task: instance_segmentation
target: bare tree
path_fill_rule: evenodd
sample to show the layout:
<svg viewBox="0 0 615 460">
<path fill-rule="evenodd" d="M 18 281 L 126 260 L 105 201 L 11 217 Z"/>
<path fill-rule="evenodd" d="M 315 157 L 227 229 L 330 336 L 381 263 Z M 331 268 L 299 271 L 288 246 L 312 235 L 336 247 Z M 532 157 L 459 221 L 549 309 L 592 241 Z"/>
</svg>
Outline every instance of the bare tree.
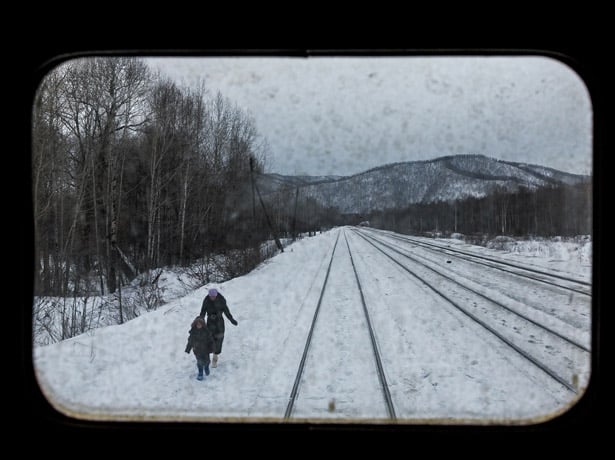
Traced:
<svg viewBox="0 0 615 460">
<path fill-rule="evenodd" d="M 113 292 L 115 285 L 115 248 L 119 248 L 117 240 L 124 160 L 122 144 L 126 141 L 129 132 L 144 122 L 140 103 L 146 88 L 148 69 L 141 61 L 133 58 L 88 58 L 67 61 L 49 73 L 41 85 L 35 107 L 33 131 L 33 167 L 35 206 L 35 222 L 40 230 L 51 231 L 51 223 L 45 221 L 47 210 L 55 203 L 55 236 L 52 244 L 56 247 L 55 260 L 59 260 L 65 272 L 63 278 L 64 294 L 69 284 L 70 271 L 89 273 L 93 266 L 98 272 L 100 293 L 104 293 L 106 283 Z M 44 239 L 39 231 L 37 238 L 40 259 L 44 265 L 49 258 L 45 252 Z"/>
<path fill-rule="evenodd" d="M 116 290 L 116 269 L 119 261 L 124 262 L 119 266 L 131 269 L 131 265 L 126 259 L 120 248 L 118 240 L 118 231 L 120 215 L 119 209 L 121 205 L 121 185 L 124 172 L 125 146 L 127 138 L 133 130 L 144 123 L 143 115 L 140 109 L 145 96 L 149 81 L 148 69 L 143 62 L 134 58 L 120 58 L 116 59 L 106 59 L 99 63 L 96 75 L 100 84 L 99 97 L 101 108 L 99 120 L 100 126 L 100 159 L 103 167 L 102 176 L 104 199 L 105 235 L 107 278 L 110 293 Z"/>
<path fill-rule="evenodd" d="M 184 97 L 179 88 L 169 80 L 163 80 L 154 87 L 148 98 L 151 116 L 151 122 L 146 131 L 148 155 L 144 156 L 148 173 L 148 185 L 146 190 L 147 202 L 147 248 L 146 258 L 147 268 L 152 268 L 161 263 L 161 242 L 164 237 L 170 241 L 174 237 L 172 229 L 176 221 L 170 222 L 170 228 L 165 219 L 170 220 L 172 212 L 177 211 L 176 204 L 182 201 L 178 196 L 177 188 L 172 187 L 173 183 L 180 181 L 181 171 L 187 167 L 183 157 L 186 145 L 182 124 L 182 109 L 186 109 Z"/>
<path fill-rule="evenodd" d="M 61 283 L 57 276 L 62 272 L 58 265 L 59 255 L 56 251 L 57 232 L 54 219 L 59 214 L 58 205 L 62 196 L 61 175 L 64 168 L 64 160 L 61 152 L 65 147 L 63 143 L 64 139 L 61 132 L 61 122 L 58 115 L 62 102 L 60 95 L 64 74 L 60 71 L 53 71 L 42 83 L 38 91 L 33 112 L 32 141 L 32 182 L 33 206 L 35 229 L 35 244 L 38 250 L 36 254 L 35 290 L 49 293 L 58 291 Z"/>
</svg>

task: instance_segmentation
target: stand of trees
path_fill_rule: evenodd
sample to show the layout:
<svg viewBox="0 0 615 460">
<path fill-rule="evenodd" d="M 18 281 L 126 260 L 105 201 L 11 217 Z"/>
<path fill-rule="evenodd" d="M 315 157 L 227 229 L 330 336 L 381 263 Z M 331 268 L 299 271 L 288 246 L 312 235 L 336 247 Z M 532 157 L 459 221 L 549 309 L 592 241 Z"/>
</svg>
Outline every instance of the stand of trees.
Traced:
<svg viewBox="0 0 615 460">
<path fill-rule="evenodd" d="M 422 234 L 428 232 L 498 235 L 521 236 L 566 236 L 587 235 L 592 233 L 592 185 L 590 181 L 575 185 L 562 185 L 543 188 L 534 191 L 523 188 L 515 193 L 501 191 L 483 198 L 470 198 L 458 201 L 411 205 L 404 209 L 392 209 L 377 212 L 361 218 L 370 221 L 372 226 L 402 233 Z"/>
<path fill-rule="evenodd" d="M 263 171 L 264 155 L 252 118 L 218 94 L 210 98 L 204 87 L 185 89 L 156 75 L 139 58 L 105 57 L 69 61 L 52 70 L 40 84 L 33 110 L 32 143 L 32 180 L 35 238 L 35 295 L 76 295 L 93 291 L 101 295 L 115 292 L 121 284 L 155 267 L 187 264 L 212 252 L 230 249 L 253 249 L 269 234 L 260 216 L 250 207 L 240 210 L 250 179 L 250 158 L 256 172 Z"/>
</svg>

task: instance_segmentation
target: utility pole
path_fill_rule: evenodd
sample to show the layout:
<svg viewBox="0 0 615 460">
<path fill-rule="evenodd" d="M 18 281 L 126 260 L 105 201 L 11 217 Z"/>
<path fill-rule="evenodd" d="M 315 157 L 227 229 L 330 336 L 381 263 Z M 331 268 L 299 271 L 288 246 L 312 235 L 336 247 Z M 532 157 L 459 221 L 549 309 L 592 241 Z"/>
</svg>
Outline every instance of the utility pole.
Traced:
<svg viewBox="0 0 615 460">
<path fill-rule="evenodd" d="M 297 207 L 298 199 L 299 189 L 297 186 L 296 191 L 295 200 L 293 217 L 292 224 L 292 229 L 293 241 L 297 240 L 296 239 L 296 219 Z"/>
<path fill-rule="evenodd" d="M 269 216 L 266 209 L 259 190 L 255 183 L 253 181 L 253 187 L 255 188 L 259 198 L 260 203 L 266 218 L 267 223 L 273 235 L 276 245 L 281 252 L 284 252 L 283 247 L 274 229 Z M 251 156 L 250 161 L 251 173 L 253 173 L 253 160 Z"/>
<path fill-rule="evenodd" d="M 254 194 L 255 187 L 253 171 L 253 165 L 254 159 L 251 155 L 250 158 L 250 166 L 251 176 L 250 174 L 251 179 L 252 193 L 253 217 L 254 221 L 256 220 L 255 201 L 255 192 Z"/>
</svg>

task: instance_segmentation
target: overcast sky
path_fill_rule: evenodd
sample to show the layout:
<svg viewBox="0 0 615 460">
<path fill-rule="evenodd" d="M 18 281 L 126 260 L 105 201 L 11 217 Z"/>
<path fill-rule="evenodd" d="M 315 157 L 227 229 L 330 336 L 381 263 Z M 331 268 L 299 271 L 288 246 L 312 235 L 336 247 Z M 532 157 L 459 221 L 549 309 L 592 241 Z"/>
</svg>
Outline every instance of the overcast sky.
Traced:
<svg viewBox="0 0 615 460">
<path fill-rule="evenodd" d="M 564 63 L 551 58 L 534 56 L 436 57 L 234 57 L 163 58 L 147 59 L 149 65 L 185 85 L 194 85 L 201 79 L 212 94 L 218 91 L 249 113 L 254 118 L 258 132 L 267 142 L 267 172 L 315 175 L 350 175 L 384 164 L 405 161 L 428 160 L 447 155 L 464 154 L 482 154 L 502 160 L 533 163 L 573 173 L 592 174 L 592 106 L 588 90 L 580 76 Z"/>
</svg>

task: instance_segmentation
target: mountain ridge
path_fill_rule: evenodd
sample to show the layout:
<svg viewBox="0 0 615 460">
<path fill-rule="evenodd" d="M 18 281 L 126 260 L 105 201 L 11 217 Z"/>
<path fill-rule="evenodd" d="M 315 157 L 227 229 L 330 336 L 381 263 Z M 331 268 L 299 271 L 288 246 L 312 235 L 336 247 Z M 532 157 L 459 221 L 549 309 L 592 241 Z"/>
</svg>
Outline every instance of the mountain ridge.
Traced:
<svg viewBox="0 0 615 460">
<path fill-rule="evenodd" d="M 470 197 L 481 198 L 497 191 L 516 191 L 523 187 L 532 190 L 542 187 L 564 184 L 572 185 L 589 180 L 590 176 L 568 173 L 541 165 L 501 160 L 478 154 L 441 156 L 435 159 L 390 163 L 348 176 L 287 176 L 279 174 L 261 174 L 256 182 L 266 194 L 284 190 L 299 190 L 305 198 L 311 198 L 323 206 L 336 208 L 343 213 L 363 213 L 390 208 L 397 208 L 419 203 L 426 204 L 441 201 L 449 202 Z"/>
</svg>

